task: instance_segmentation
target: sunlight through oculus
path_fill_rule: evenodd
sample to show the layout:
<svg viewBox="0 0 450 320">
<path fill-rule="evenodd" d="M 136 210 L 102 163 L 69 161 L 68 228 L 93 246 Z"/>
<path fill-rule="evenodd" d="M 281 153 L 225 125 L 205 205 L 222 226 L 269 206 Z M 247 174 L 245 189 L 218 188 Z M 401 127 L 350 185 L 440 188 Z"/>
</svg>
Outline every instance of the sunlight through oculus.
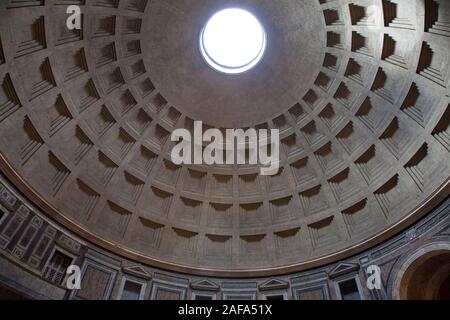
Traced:
<svg viewBox="0 0 450 320">
<path fill-rule="evenodd" d="M 247 71 L 257 65 L 263 56 L 266 46 L 266 34 L 261 24 L 252 14 L 245 10 L 234 8 L 230 8 L 218 12 L 210 18 L 200 35 L 200 48 L 205 61 L 213 68 L 218 71 L 230 74 L 237 74 Z"/>
</svg>

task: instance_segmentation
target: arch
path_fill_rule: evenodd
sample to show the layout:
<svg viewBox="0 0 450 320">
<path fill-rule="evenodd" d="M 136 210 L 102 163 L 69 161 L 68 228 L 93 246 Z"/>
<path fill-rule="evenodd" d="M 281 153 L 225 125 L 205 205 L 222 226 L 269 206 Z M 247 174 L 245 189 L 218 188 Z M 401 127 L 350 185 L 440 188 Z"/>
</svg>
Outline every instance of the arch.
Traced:
<svg viewBox="0 0 450 320">
<path fill-rule="evenodd" d="M 425 245 L 415 251 L 400 267 L 392 286 L 392 298 L 396 300 L 403 300 L 410 299 L 421 300 L 450 299 L 450 243 L 446 242 L 440 242 Z"/>
</svg>

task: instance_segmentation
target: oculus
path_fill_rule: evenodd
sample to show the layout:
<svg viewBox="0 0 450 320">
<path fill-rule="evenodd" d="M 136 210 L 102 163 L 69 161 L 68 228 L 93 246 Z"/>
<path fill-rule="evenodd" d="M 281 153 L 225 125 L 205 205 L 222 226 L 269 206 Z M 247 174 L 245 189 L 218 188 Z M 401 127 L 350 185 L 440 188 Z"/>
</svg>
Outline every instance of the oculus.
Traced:
<svg viewBox="0 0 450 320">
<path fill-rule="evenodd" d="M 245 10 L 237 8 L 230 8 L 219 11 L 210 18 L 201 32 L 200 37 L 200 47 L 201 53 L 205 61 L 215 70 L 228 74 L 238 74 L 249 70 L 257 65 L 261 60 L 264 54 L 266 47 L 266 34 L 264 28 L 254 15 Z"/>
</svg>

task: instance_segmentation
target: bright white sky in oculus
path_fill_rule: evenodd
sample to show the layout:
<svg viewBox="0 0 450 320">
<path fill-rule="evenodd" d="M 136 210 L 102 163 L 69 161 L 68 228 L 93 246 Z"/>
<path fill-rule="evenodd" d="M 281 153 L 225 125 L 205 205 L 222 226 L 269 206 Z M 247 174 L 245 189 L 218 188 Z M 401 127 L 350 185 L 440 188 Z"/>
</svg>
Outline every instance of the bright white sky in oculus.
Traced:
<svg viewBox="0 0 450 320">
<path fill-rule="evenodd" d="M 262 58 L 266 45 L 266 35 L 264 29 L 257 19 L 249 12 L 241 9 L 231 8 L 217 12 L 207 23 L 201 34 L 200 45 L 202 53 L 206 61 L 215 69 L 222 72 L 234 74 L 243 72 L 248 70 L 255 66 Z"/>
</svg>

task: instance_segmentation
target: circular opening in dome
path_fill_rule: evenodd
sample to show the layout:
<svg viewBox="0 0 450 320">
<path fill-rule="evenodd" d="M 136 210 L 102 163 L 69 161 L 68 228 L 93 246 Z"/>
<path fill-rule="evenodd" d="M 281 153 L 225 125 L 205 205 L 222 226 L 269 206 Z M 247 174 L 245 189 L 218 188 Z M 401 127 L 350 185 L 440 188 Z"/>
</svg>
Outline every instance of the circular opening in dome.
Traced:
<svg viewBox="0 0 450 320">
<path fill-rule="evenodd" d="M 263 56 L 266 46 L 266 34 L 264 29 L 256 17 L 246 10 L 235 8 L 230 8 L 219 11 L 210 18 L 200 34 L 200 46 L 201 52 L 206 62 L 215 70 L 229 74 L 237 74 L 247 71 L 256 66 Z"/>
</svg>

